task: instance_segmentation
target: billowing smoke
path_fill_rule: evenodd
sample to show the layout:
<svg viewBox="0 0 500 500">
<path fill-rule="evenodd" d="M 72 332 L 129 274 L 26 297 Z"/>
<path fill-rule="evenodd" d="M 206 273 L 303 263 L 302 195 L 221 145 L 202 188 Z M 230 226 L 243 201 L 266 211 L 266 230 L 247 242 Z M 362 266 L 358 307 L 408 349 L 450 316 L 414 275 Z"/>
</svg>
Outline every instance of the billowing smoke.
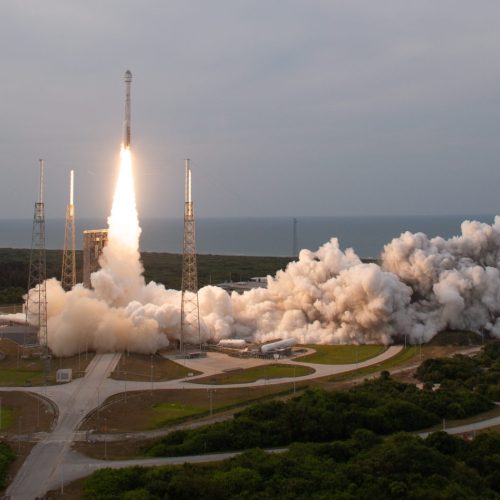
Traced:
<svg viewBox="0 0 500 500">
<path fill-rule="evenodd" d="M 500 336 L 500 272 L 500 217 L 496 216 L 493 225 L 472 221 L 464 221 L 461 226 L 462 234 L 448 240 L 438 237 L 431 239 L 421 233 L 413 234 L 406 232 L 386 246 L 382 254 L 382 268 L 398 276 L 400 280 L 410 286 L 413 292 L 412 301 L 407 311 L 410 327 L 406 333 L 416 341 L 427 341 L 443 328 L 464 329 L 482 332 L 488 331 L 495 336 Z"/>
<path fill-rule="evenodd" d="M 342 251 L 335 237 L 314 252 L 302 249 L 297 261 L 268 279 L 268 288 L 255 289 L 241 295 L 210 286 L 199 290 L 201 333 L 201 340 L 235 337 L 262 341 L 279 337 L 294 337 L 304 343 L 390 343 L 397 337 L 406 336 L 409 342 L 427 341 L 443 328 L 466 329 L 500 335 L 500 216 L 492 225 L 466 221 L 462 225 L 462 235 L 446 240 L 439 237 L 430 239 L 424 234 L 406 232 L 383 247 L 380 265 L 362 263 L 352 249 Z M 101 269 L 92 275 L 93 291 L 78 285 L 66 293 L 56 279 L 47 280 L 49 346 L 56 355 L 69 355 L 82 350 L 153 352 L 179 338 L 181 293 L 152 282 L 145 284 L 139 250 L 140 230 L 135 202 L 130 152 L 126 148 L 122 152 L 120 173 L 109 220 L 108 244 L 101 259 Z M 185 342 L 198 342 L 198 332 L 186 331 Z"/>
</svg>

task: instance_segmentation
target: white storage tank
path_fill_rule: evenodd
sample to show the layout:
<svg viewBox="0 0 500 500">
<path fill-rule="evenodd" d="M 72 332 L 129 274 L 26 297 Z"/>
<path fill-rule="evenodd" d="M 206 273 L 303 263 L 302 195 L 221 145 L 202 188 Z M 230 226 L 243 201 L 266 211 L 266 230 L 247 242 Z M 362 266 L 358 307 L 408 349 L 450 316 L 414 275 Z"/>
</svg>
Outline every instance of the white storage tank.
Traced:
<svg viewBox="0 0 500 500">
<path fill-rule="evenodd" d="M 263 354 L 266 354 L 273 351 L 290 348 L 297 344 L 297 340 L 293 338 L 288 338 L 290 339 L 286 339 L 262 345 L 260 349 Z"/>
<path fill-rule="evenodd" d="M 218 345 L 219 347 L 228 348 L 232 348 L 241 349 L 246 347 L 246 341 L 243 339 L 223 339 L 219 341 Z"/>
</svg>

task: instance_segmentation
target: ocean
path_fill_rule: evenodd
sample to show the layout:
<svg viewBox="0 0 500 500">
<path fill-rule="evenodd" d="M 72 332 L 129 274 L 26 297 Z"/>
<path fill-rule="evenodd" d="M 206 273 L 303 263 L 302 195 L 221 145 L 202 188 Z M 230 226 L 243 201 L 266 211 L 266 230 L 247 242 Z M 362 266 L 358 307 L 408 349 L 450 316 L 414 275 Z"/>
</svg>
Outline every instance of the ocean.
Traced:
<svg viewBox="0 0 500 500">
<path fill-rule="evenodd" d="M 405 231 L 423 232 L 432 237 L 439 235 L 446 238 L 459 234 L 462 220 L 471 219 L 492 224 L 495 215 L 440 215 L 438 216 L 375 216 L 297 217 L 297 247 L 314 250 L 334 236 L 338 238 L 342 249 L 352 247 L 361 258 L 373 258 L 379 255 L 384 245 Z M 197 220 L 196 231 L 197 252 L 201 254 L 242 255 L 257 256 L 293 256 L 293 217 L 270 217 L 268 218 L 201 218 Z M 141 251 L 182 253 L 182 242 L 183 220 L 175 218 L 141 219 L 142 234 L 140 243 Z M 32 221 L 25 219 L 0 219 L 0 248 L 29 248 L 31 244 Z M 64 219 L 51 219 L 46 221 L 46 248 L 51 249 L 61 249 L 64 243 Z M 77 248 L 82 249 L 82 230 L 103 228 L 107 226 L 104 219 L 76 219 Z"/>
</svg>

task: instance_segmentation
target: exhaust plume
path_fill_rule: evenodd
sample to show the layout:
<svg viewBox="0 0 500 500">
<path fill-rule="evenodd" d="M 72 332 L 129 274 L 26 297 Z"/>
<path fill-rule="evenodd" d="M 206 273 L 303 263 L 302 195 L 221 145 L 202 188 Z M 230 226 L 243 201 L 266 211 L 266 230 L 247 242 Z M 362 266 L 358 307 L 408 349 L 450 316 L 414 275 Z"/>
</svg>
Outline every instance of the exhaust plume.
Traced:
<svg viewBox="0 0 500 500">
<path fill-rule="evenodd" d="M 440 237 L 429 239 L 425 234 L 405 232 L 385 246 L 379 264 L 364 264 L 352 249 L 341 250 L 337 239 L 333 238 L 316 251 L 302 250 L 297 261 L 291 263 L 274 277 L 268 276 L 268 287 L 255 289 L 240 295 L 234 292 L 230 295 L 220 288 L 209 285 L 199 290 L 201 340 L 206 341 L 233 337 L 259 341 L 292 337 L 303 343 L 390 343 L 404 335 L 410 343 L 426 342 L 444 328 L 472 330 L 500 337 L 500 216 L 490 225 L 473 221 L 462 222 L 461 235 L 446 240 Z M 87 349 L 100 352 L 125 350 L 149 354 L 179 338 L 181 293 L 152 282 L 145 284 L 139 250 L 140 229 L 136 207 L 130 149 L 122 147 L 119 174 L 108 225 L 108 243 L 101 258 L 101 269 L 92 275 L 93 291 L 79 284 L 66 293 L 56 279 L 47 280 L 48 314 L 48 343 L 54 354 L 65 356 Z M 197 333 L 195 338 L 185 338 L 186 343 L 197 343 Z M 29 318 L 35 325 L 37 318 Z"/>
</svg>

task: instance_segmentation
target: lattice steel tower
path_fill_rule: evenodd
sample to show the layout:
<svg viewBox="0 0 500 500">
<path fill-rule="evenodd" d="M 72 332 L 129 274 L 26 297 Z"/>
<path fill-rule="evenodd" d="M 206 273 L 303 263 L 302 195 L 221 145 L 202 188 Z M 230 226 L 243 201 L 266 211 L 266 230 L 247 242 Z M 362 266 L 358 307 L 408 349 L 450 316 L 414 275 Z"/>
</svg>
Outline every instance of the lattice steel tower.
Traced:
<svg viewBox="0 0 500 500">
<path fill-rule="evenodd" d="M 28 287 L 28 292 L 26 304 L 26 319 L 36 320 L 39 328 L 39 333 L 38 337 L 39 343 L 47 349 L 47 308 L 46 285 L 46 262 L 45 239 L 45 224 L 43 194 L 44 172 L 44 160 L 40 159 L 39 164 L 40 171 L 38 200 L 35 205 L 33 224 Z"/>
<path fill-rule="evenodd" d="M 75 218 L 73 198 L 74 198 L 74 171 L 70 170 L 70 201 L 66 209 L 65 240 L 62 262 L 61 283 L 64 290 L 71 290 L 76 283 L 76 269 L 75 246 Z"/>
<path fill-rule="evenodd" d="M 192 198 L 192 178 L 191 169 L 189 165 L 189 159 L 185 159 L 185 188 L 184 221 L 183 257 L 181 298 L 181 320 L 180 343 L 180 351 L 184 353 L 186 334 L 192 334 L 197 335 L 197 339 L 201 349 L 200 323 L 199 312 L 198 287 L 195 233 L 195 219 Z"/>
</svg>

